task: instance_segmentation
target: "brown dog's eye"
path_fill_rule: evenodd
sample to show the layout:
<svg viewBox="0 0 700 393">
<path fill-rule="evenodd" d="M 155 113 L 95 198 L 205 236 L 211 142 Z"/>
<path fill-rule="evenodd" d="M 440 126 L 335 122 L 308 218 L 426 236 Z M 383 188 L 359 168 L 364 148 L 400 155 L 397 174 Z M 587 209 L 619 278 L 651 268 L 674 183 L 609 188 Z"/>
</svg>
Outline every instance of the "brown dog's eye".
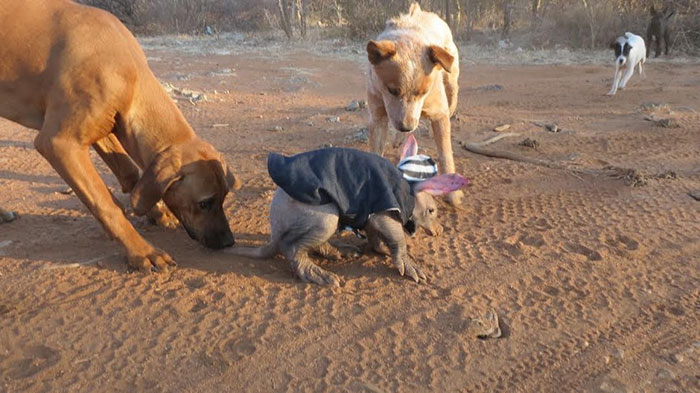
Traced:
<svg viewBox="0 0 700 393">
<path fill-rule="evenodd" d="M 215 198 L 213 197 L 199 202 L 198 204 L 200 209 L 203 210 L 211 210 L 212 206 L 213 207 L 215 200 Z"/>
<path fill-rule="evenodd" d="M 396 88 L 388 88 L 389 93 L 393 95 L 394 96 L 400 96 L 400 90 Z"/>
</svg>

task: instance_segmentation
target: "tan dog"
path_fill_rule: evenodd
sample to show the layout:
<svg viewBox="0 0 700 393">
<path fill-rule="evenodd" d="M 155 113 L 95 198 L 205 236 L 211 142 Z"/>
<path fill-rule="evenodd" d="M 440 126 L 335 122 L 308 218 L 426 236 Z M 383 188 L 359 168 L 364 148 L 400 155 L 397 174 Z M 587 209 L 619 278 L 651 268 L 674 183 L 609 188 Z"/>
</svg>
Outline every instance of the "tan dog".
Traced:
<svg viewBox="0 0 700 393">
<path fill-rule="evenodd" d="M 458 52 L 447 24 L 434 13 L 422 11 L 418 3 L 413 3 L 408 13 L 387 21 L 386 28 L 376 40 L 368 41 L 367 50 L 370 65 L 367 80 L 367 90 L 370 119 L 369 127 L 370 147 L 372 152 L 382 155 L 389 136 L 388 121 L 399 132 L 412 132 L 418 125 L 421 116 L 430 120 L 438 150 L 440 168 L 443 173 L 455 173 L 455 169 L 451 141 L 450 117 L 454 114 L 457 105 L 459 68 Z M 454 204 L 459 204 L 463 192 L 456 191 L 448 194 L 448 200 Z"/>
<path fill-rule="evenodd" d="M 221 206 L 230 188 L 238 184 L 221 155 L 212 146 L 198 138 L 150 70 L 143 52 L 130 32 L 110 13 L 64 0 L 3 1 L 0 13 L 0 116 L 39 131 L 34 143 L 36 148 L 75 192 L 109 234 L 125 248 L 129 265 L 144 271 L 164 269 L 175 263 L 168 254 L 153 247 L 136 232 L 90 162 L 88 151 L 93 146 L 117 177 L 124 192 L 131 192 L 131 201 L 136 215 L 143 215 L 152 210 L 156 216 L 169 213 L 158 201 L 163 200 L 181 222 L 191 237 L 213 249 L 233 245 L 234 239 Z M 139 167 L 144 169 L 139 178 Z"/>
</svg>

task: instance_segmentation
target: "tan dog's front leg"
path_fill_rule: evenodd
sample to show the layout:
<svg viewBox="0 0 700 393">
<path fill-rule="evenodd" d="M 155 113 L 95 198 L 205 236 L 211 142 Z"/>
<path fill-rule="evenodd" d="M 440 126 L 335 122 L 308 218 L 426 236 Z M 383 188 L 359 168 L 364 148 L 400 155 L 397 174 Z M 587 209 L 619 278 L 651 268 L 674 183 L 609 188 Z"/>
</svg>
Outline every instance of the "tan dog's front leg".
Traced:
<svg viewBox="0 0 700 393">
<path fill-rule="evenodd" d="M 14 212 L 8 211 L 2 208 L 0 208 L 0 223 L 4 223 L 13 221 L 17 218 L 17 214 Z"/>
<path fill-rule="evenodd" d="M 152 268 L 164 270 L 175 264 L 172 258 L 166 253 L 153 247 L 137 233 L 115 201 L 113 197 L 90 161 L 88 151 L 89 146 L 81 144 L 73 138 L 72 132 L 63 130 L 54 132 L 45 129 L 41 131 L 35 140 L 35 147 L 74 191 L 80 199 L 100 222 L 111 237 L 118 241 L 126 250 L 128 264 L 144 272 L 150 272 Z M 47 124 L 62 124 L 62 120 L 67 123 L 67 119 L 55 119 L 47 118 Z M 85 129 L 88 127 L 77 127 L 77 129 Z"/>
<path fill-rule="evenodd" d="M 375 98 L 370 97 L 368 104 L 370 116 L 369 123 L 369 136 L 370 152 L 383 156 L 384 151 L 389 134 L 388 125 L 388 117 L 384 106 L 381 97 Z"/>
<path fill-rule="evenodd" d="M 431 121 L 435 141 L 437 146 L 440 165 L 440 169 L 442 173 L 455 173 L 455 167 L 451 139 L 451 124 L 448 116 L 446 115 Z M 447 201 L 454 206 L 460 205 L 463 195 L 462 191 L 458 190 L 447 194 Z"/>
</svg>

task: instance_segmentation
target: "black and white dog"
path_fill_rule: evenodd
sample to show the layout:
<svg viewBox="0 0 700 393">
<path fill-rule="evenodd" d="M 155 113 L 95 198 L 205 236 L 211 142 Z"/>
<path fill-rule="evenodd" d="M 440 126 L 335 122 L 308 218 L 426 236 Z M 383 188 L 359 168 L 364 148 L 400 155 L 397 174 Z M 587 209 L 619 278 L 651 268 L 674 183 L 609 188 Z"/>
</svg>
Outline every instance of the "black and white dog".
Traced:
<svg viewBox="0 0 700 393">
<path fill-rule="evenodd" d="M 617 89 L 624 89 L 627 83 L 634 73 L 635 66 L 639 66 L 639 74 L 642 75 L 642 65 L 646 60 L 646 50 L 645 43 L 643 38 L 627 31 L 624 36 L 619 37 L 611 44 L 611 48 L 615 50 L 615 73 L 611 90 L 606 94 L 612 96 L 617 92 Z M 622 66 L 626 66 L 626 72 L 622 77 Z"/>
<path fill-rule="evenodd" d="M 661 40 L 663 39 L 665 46 L 665 55 L 669 56 L 669 49 L 671 45 L 670 38 L 671 32 L 670 19 L 673 15 L 676 12 L 668 7 L 664 8 L 661 12 L 657 12 L 652 5 L 650 12 L 652 17 L 647 30 L 647 42 L 651 50 L 652 45 L 655 39 L 655 57 L 659 56 L 661 52 Z"/>
</svg>

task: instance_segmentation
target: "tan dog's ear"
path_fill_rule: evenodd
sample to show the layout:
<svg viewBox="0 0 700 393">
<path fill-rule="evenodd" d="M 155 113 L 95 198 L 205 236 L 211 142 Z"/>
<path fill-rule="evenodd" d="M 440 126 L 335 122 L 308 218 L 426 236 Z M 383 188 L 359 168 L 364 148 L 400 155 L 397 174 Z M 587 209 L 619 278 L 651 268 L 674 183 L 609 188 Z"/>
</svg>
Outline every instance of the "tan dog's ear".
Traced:
<svg viewBox="0 0 700 393">
<path fill-rule="evenodd" d="M 420 5 L 416 2 L 413 2 L 410 7 L 409 10 L 409 15 L 412 16 L 416 13 L 416 12 L 421 11 Z"/>
<path fill-rule="evenodd" d="M 219 159 L 225 173 L 227 189 L 236 191 L 240 189 L 242 185 L 242 183 L 239 178 L 234 175 L 230 169 L 225 159 L 223 154 L 221 154 Z"/>
<path fill-rule="evenodd" d="M 377 65 L 383 61 L 390 58 L 396 54 L 396 46 L 394 42 L 388 40 L 376 41 L 370 40 L 367 45 L 366 49 L 368 54 L 368 58 L 371 64 Z"/>
<path fill-rule="evenodd" d="M 447 73 L 451 72 L 451 68 L 454 60 L 454 57 L 443 48 L 435 45 L 429 46 L 428 54 L 431 61 L 437 65 L 440 65 Z"/>
<path fill-rule="evenodd" d="M 132 191 L 131 196 L 131 203 L 135 214 L 139 216 L 146 214 L 162 197 L 170 186 L 176 181 L 180 179 L 179 173 L 181 168 L 181 151 L 179 146 L 172 146 L 159 154 L 144 172 Z"/>
</svg>

